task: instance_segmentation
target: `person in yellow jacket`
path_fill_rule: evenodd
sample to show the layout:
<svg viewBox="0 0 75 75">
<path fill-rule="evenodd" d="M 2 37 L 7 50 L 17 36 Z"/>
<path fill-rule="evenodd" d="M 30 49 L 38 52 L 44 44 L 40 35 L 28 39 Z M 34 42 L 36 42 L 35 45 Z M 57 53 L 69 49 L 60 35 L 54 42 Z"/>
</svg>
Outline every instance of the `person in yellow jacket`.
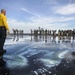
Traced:
<svg viewBox="0 0 75 75">
<path fill-rule="evenodd" d="M 5 41 L 7 32 L 7 30 L 9 34 L 9 27 L 7 21 L 6 14 L 6 10 L 5 9 L 1 9 L 0 18 L 0 55 L 4 53 L 5 51 L 3 48 Z"/>
</svg>

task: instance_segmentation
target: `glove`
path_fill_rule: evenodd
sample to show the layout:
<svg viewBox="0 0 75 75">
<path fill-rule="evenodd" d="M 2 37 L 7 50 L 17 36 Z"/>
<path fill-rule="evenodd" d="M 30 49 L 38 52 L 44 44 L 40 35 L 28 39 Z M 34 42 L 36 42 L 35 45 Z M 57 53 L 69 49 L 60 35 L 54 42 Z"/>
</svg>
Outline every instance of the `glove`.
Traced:
<svg viewBox="0 0 75 75">
<path fill-rule="evenodd" d="M 9 30 L 8 32 L 7 30 L 7 35 L 10 34 Z"/>
</svg>

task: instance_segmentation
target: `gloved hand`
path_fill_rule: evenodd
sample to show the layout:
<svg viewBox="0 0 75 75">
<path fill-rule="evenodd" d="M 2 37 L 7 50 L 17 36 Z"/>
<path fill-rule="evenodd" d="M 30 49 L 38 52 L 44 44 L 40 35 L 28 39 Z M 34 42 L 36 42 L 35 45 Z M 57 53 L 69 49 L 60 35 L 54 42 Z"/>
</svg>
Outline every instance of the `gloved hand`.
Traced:
<svg viewBox="0 0 75 75">
<path fill-rule="evenodd" d="M 7 35 L 10 34 L 10 31 L 7 31 Z"/>
</svg>

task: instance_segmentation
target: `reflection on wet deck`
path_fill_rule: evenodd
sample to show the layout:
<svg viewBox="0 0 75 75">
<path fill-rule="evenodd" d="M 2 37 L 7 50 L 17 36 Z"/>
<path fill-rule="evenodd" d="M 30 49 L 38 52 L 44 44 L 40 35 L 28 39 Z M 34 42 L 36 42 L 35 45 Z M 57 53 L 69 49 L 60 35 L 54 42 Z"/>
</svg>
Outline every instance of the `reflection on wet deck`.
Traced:
<svg viewBox="0 0 75 75">
<path fill-rule="evenodd" d="M 73 52 L 75 48 L 74 46 L 75 42 L 73 41 L 75 41 L 73 36 L 62 36 L 58 37 L 56 36 L 52 36 L 46 35 L 48 36 L 38 35 L 32 35 L 30 36 L 25 37 L 27 38 L 23 37 L 21 42 L 20 39 L 21 39 L 20 37 L 16 44 L 8 45 L 5 46 L 5 47 L 7 51 L 7 52 L 4 56 L 4 60 L 6 61 L 6 65 L 5 65 L 1 67 L 0 68 L 1 69 L 0 72 L 1 75 L 75 75 L 75 67 L 74 69 L 75 63 L 75 58 L 73 54 L 72 56 L 72 52 Z M 9 39 L 12 40 L 14 39 Z M 13 40 L 12 42 L 14 42 Z"/>
<path fill-rule="evenodd" d="M 70 36 L 62 36 L 64 37 L 60 36 L 61 37 L 53 36 L 48 36 L 38 35 L 36 36 L 31 36 L 31 41 L 33 41 L 33 40 L 37 42 L 41 41 L 45 41 L 47 44 L 47 42 L 56 43 L 69 43 L 73 42 L 75 38 Z"/>
</svg>

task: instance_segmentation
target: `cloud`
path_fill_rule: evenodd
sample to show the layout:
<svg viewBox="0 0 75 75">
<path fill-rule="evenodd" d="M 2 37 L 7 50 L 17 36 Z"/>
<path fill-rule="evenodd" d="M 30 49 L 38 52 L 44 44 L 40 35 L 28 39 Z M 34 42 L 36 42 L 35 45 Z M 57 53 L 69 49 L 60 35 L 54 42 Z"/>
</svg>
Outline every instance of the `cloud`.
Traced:
<svg viewBox="0 0 75 75">
<path fill-rule="evenodd" d="M 28 31 L 30 30 L 28 26 L 29 26 L 29 23 L 24 22 L 13 19 L 10 19 L 9 17 L 8 22 L 10 28 L 10 32 L 12 32 L 12 29 L 16 29 L 23 30 L 26 32 L 30 32 Z"/>
<path fill-rule="evenodd" d="M 74 0 L 69 0 L 69 4 L 74 3 Z"/>
<path fill-rule="evenodd" d="M 55 0 L 44 0 L 44 3 L 47 4 L 56 4 L 59 3 Z"/>
<path fill-rule="evenodd" d="M 59 17 L 59 22 L 63 22 L 74 21 L 75 19 L 75 18 L 71 17 L 61 17 L 60 19 Z"/>
<path fill-rule="evenodd" d="M 70 24 L 69 23 L 65 23 L 63 22 L 68 22 L 72 20 L 75 20 L 75 18 L 67 17 L 69 18 L 63 17 L 59 18 L 45 17 L 32 17 L 30 22 L 19 21 L 14 19 L 8 19 L 8 23 L 11 29 L 11 32 L 13 28 L 16 29 L 20 29 L 18 30 L 23 29 L 26 34 L 28 32 L 29 34 L 30 30 L 31 29 L 37 29 L 39 27 L 46 29 L 61 29 L 68 28 L 66 27 Z"/>
<path fill-rule="evenodd" d="M 74 21 L 75 19 L 75 18 L 71 17 L 65 17 L 61 16 L 63 17 L 37 17 L 39 18 L 35 17 L 32 17 L 31 20 L 34 24 L 36 22 L 38 24 L 44 24 L 42 25 L 47 24 L 53 23 L 57 22 L 55 23 L 59 22 L 57 23 L 61 22 L 65 22 Z"/>
<path fill-rule="evenodd" d="M 21 8 L 21 10 L 30 14 L 33 15 L 33 13 L 32 13 L 25 8 Z"/>
<path fill-rule="evenodd" d="M 31 12 L 26 8 L 21 8 L 19 9 L 30 14 L 33 16 L 41 17 L 40 16 L 40 15 L 33 12 Z"/>
<path fill-rule="evenodd" d="M 75 4 L 70 4 L 65 6 L 58 8 L 60 9 L 57 9 L 56 13 L 63 15 L 68 15 L 75 14 Z"/>
</svg>

